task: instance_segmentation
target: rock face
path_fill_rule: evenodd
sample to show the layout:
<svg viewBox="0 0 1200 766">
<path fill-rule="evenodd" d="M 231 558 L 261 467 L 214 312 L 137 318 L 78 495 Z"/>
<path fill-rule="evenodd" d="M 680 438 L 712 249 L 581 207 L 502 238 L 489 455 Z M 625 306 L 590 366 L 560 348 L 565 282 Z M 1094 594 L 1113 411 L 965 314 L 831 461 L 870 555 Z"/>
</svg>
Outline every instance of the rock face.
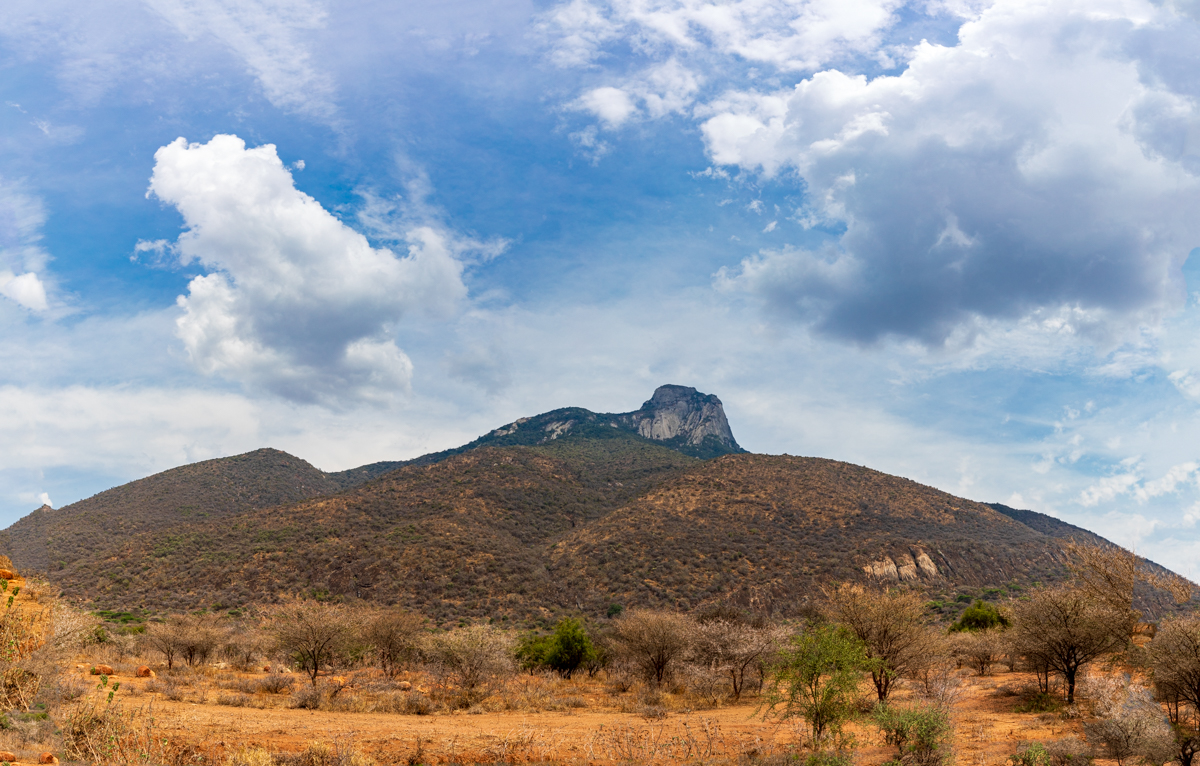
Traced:
<svg viewBox="0 0 1200 766">
<path fill-rule="evenodd" d="M 925 551 L 915 547 L 911 555 L 907 553 L 900 554 L 894 558 L 886 556 L 880 560 L 872 562 L 862 567 L 868 577 L 877 581 L 890 582 L 916 581 L 923 578 L 930 579 L 938 577 L 940 573 L 932 560 Z"/>
<path fill-rule="evenodd" d="M 695 388 L 676 385 L 664 385 L 656 389 L 650 400 L 646 401 L 639 410 L 617 416 L 618 423 L 646 438 L 666 443 L 671 446 L 688 448 L 689 452 L 712 453 L 712 456 L 744 452 L 734 438 L 720 400 L 717 396 L 698 392 Z"/>
</svg>

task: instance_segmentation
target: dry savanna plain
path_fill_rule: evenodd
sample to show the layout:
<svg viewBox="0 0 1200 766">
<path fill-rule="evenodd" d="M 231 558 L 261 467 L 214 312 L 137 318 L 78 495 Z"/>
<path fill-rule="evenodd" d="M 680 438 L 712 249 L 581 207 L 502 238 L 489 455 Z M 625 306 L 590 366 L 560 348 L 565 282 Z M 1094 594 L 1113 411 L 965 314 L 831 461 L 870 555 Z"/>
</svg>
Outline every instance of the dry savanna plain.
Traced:
<svg viewBox="0 0 1200 766">
<path fill-rule="evenodd" d="M 551 631 L 503 631 L 484 622 L 434 630 L 419 614 L 300 600 L 237 616 L 88 613 L 73 608 L 44 583 L 2 570 L 4 716 L 0 725 L 0 759 L 15 763 L 204 764 L 235 766 L 496 763 L 755 763 L 1065 766 L 1077 764 L 1188 763 L 1199 741 L 1194 694 L 1200 690 L 1200 621 L 1185 615 L 1146 624 L 1129 608 L 1137 560 L 1118 551 L 1081 551 L 1099 570 L 1080 567 L 1077 581 L 1002 603 L 976 602 L 948 627 L 916 592 L 848 585 L 831 589 L 823 612 L 779 623 L 732 607 L 696 614 L 617 609 L 602 621 L 561 620 Z"/>
</svg>

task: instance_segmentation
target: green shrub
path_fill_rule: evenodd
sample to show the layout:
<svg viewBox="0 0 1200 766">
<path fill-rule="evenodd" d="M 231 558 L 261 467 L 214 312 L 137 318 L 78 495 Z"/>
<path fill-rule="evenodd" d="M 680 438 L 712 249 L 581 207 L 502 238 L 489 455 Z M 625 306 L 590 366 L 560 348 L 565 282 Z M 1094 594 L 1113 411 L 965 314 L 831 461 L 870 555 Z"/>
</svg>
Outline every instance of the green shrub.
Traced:
<svg viewBox="0 0 1200 766">
<path fill-rule="evenodd" d="M 1039 691 L 1037 694 L 1029 698 L 1017 706 L 1013 711 L 1019 713 L 1040 713 L 1055 712 L 1062 708 L 1062 703 L 1055 697 L 1048 693 Z"/>
<path fill-rule="evenodd" d="M 949 762 L 952 755 L 951 743 L 953 736 L 953 727 L 946 710 L 934 705 L 922 704 L 907 706 L 898 706 L 878 704 L 873 715 L 875 722 L 884 733 L 886 742 L 897 746 L 897 759 L 900 763 L 915 766 L 938 766 Z"/>
<path fill-rule="evenodd" d="M 1051 757 L 1049 751 L 1039 743 L 1022 743 L 1018 750 L 1008 757 L 1007 766 L 1051 766 Z"/>
<path fill-rule="evenodd" d="M 996 606 L 985 601 L 977 599 L 974 603 L 965 610 L 958 621 L 951 626 L 950 630 L 953 632 L 968 631 L 972 632 L 1007 627 L 1009 622 L 999 611 Z"/>
</svg>

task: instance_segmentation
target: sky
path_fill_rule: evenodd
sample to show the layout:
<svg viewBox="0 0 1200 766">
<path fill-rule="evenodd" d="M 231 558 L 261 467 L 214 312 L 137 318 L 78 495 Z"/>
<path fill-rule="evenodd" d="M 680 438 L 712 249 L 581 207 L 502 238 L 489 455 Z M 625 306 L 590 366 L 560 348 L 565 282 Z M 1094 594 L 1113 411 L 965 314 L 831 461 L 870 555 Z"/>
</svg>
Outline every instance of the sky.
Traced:
<svg viewBox="0 0 1200 766">
<path fill-rule="evenodd" d="M 1037 510 L 1095 531 L 1196 579 L 1200 557 L 1200 2 L 1196 0 L 569 0 L 450 0 L 438 4 L 296 0 L 115 0 L 101 4 L 14 0 L 0 8 L 0 525 L 184 463 L 275 446 L 330 471 L 457 446 L 519 417 L 571 405 L 608 413 L 634 410 L 665 382 L 719 395 L 740 444 L 753 452 L 830 457 L 901 475 L 971 499 Z"/>
</svg>

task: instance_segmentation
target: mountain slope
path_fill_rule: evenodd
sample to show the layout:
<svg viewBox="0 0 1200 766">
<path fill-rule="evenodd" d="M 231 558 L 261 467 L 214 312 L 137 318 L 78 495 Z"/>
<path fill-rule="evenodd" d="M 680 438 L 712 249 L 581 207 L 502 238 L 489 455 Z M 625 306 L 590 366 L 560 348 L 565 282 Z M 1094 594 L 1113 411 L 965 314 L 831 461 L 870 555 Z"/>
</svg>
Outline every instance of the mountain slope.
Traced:
<svg viewBox="0 0 1200 766">
<path fill-rule="evenodd" d="M 338 491 L 339 484 L 305 461 L 275 449 L 261 449 L 246 454 L 185 465 L 102 492 L 94 496 L 58 509 L 42 508 L 21 519 L 0 534 L 0 544 L 19 569 L 49 570 L 114 546 L 131 535 L 158 530 L 166 530 L 200 519 L 225 517 L 256 508 L 269 507 Z"/>
<path fill-rule="evenodd" d="M 698 460 L 621 432 L 604 440 L 570 437 L 542 447 L 481 448 L 428 465 L 407 466 L 346 492 L 280 507 L 250 511 L 234 518 L 181 525 L 170 533 L 150 532 L 130 538 L 116 549 L 77 561 L 52 574 L 65 593 L 103 605 L 143 606 L 156 609 L 217 608 L 271 600 L 285 593 L 325 594 L 403 604 L 444 619 L 509 614 L 522 619 L 538 616 L 540 607 L 555 604 L 555 589 L 544 564 L 543 552 L 553 539 L 603 516 L 649 488 L 688 469 Z"/>
<path fill-rule="evenodd" d="M 690 609 L 717 602 L 731 602 L 786 616 L 800 615 L 821 599 L 821 588 L 843 579 L 915 587 L 938 599 L 1019 592 L 1037 582 L 1055 582 L 1067 577 L 1060 541 L 993 509 L 904 479 L 832 460 L 738 454 L 702 462 L 633 435 L 610 430 L 606 439 L 571 434 L 538 446 L 483 447 L 427 465 L 409 465 L 339 494 L 182 525 L 170 533 L 150 532 L 127 539 L 118 549 L 71 564 L 53 575 L 67 593 L 108 608 L 221 609 L 271 601 L 288 594 L 402 604 L 444 622 L 464 618 L 533 621 L 579 611 L 599 616 L 613 603 Z"/>
</svg>

